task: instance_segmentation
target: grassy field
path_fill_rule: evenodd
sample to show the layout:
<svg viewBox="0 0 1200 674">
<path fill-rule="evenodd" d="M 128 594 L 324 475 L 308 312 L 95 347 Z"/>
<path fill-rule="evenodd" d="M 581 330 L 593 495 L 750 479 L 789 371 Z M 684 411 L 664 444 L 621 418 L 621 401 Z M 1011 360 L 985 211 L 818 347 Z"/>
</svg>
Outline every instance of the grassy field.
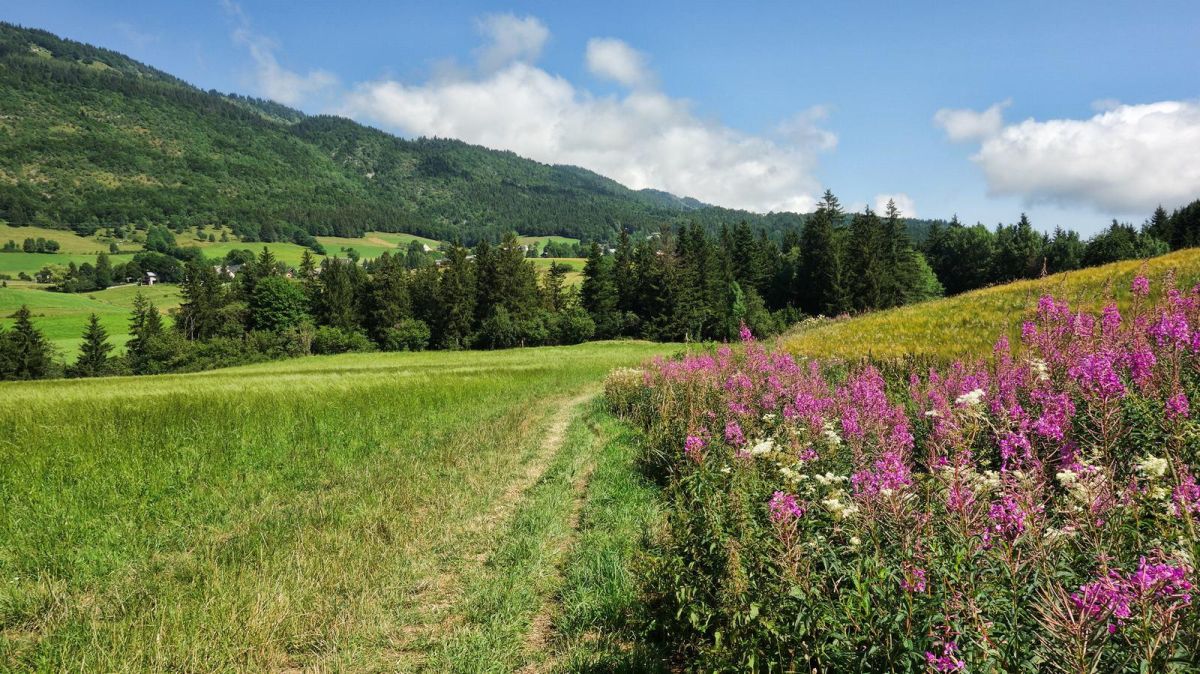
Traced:
<svg viewBox="0 0 1200 674">
<path fill-rule="evenodd" d="M 18 227 L 0 223 L 0 246 L 12 239 L 19 247 L 26 238 L 56 240 L 60 245 L 59 253 L 96 254 L 109 251 L 109 244 L 94 237 L 83 237 L 69 230 L 60 230 L 29 226 Z"/>
<path fill-rule="evenodd" d="M 8 327 L 14 322 L 10 317 L 22 305 L 28 305 L 34 315 L 34 324 L 44 332 L 48 340 L 63 354 L 73 359 L 82 341 L 81 336 L 91 313 L 96 313 L 109 333 L 111 343 L 120 347 L 129 340 L 128 325 L 134 297 L 140 290 L 164 313 L 179 305 L 179 287 L 172 285 L 160 285 L 145 287 L 132 285 L 115 287 L 100 291 L 78 294 L 54 293 L 33 285 L 20 285 L 13 283 L 10 288 L 0 287 L 0 325 Z"/>
<path fill-rule="evenodd" d="M 651 488 L 637 476 L 632 445 L 592 401 L 607 370 L 678 348 L 637 342 L 610 342 L 571 347 L 503 351 L 315 357 L 190 375 L 0 384 L 0 669 L 70 671 L 184 670 L 505 671 L 620 665 L 646 655 L 621 642 L 619 633 L 635 602 L 629 560 L 655 514 Z"/>
<path fill-rule="evenodd" d="M 525 245 L 536 245 L 538 254 L 540 255 L 545 245 L 551 242 L 573 244 L 579 243 L 580 239 L 553 235 L 549 236 L 522 236 L 518 237 L 518 243 Z"/>
<path fill-rule="evenodd" d="M 855 359 L 869 355 L 883 358 L 916 355 L 949 358 L 984 355 L 990 352 L 996 335 L 1006 331 L 1013 340 L 1019 335 L 1020 324 L 1036 306 L 1039 297 L 1047 293 L 1068 299 L 1075 305 L 1094 310 L 1100 309 L 1109 297 L 1115 297 L 1119 305 L 1127 306 L 1130 300 L 1130 280 L 1143 269 L 1154 281 L 1170 271 L 1176 272 L 1181 287 L 1189 288 L 1200 279 L 1200 249 L 1189 249 L 1154 258 L 1146 262 L 1128 261 L 983 289 L 944 299 L 930 301 L 852 318 L 800 326 L 779 339 L 786 349 L 804 356 Z"/>
</svg>

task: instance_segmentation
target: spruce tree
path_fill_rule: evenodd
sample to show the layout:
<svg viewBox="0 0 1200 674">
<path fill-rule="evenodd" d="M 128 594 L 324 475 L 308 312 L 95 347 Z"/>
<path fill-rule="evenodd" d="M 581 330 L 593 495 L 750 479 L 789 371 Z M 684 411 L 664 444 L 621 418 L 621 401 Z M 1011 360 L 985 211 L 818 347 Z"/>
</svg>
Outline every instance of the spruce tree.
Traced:
<svg viewBox="0 0 1200 674">
<path fill-rule="evenodd" d="M 817 210 L 807 221 L 801 237 L 801 256 L 799 280 L 799 306 L 808 314 L 837 315 L 846 309 L 841 263 L 841 255 L 837 230 L 843 216 L 838 199 L 827 189 Z"/>
<path fill-rule="evenodd" d="M 848 244 L 847 266 L 849 281 L 847 285 L 852 308 L 862 312 L 882 306 L 884 289 L 886 282 L 884 277 L 890 272 L 894 274 L 895 269 L 885 269 L 884 265 L 890 262 L 894 265 L 895 259 L 889 260 L 879 219 L 868 207 L 863 213 L 855 214 L 851 221 Z"/>
<path fill-rule="evenodd" d="M 109 354 L 114 347 L 108 342 L 108 335 L 106 330 L 100 323 L 98 316 L 93 313 L 83 334 L 83 342 L 79 356 L 72 369 L 72 373 L 76 376 L 85 377 L 100 376 L 106 374 L 109 370 Z"/>
<path fill-rule="evenodd" d="M 216 335 L 223 327 L 222 310 L 225 304 L 224 287 L 215 269 L 207 262 L 189 262 L 186 267 L 183 281 L 180 286 L 182 300 L 174 324 L 176 329 L 188 340 L 206 340 Z"/>
<path fill-rule="evenodd" d="M 440 277 L 438 288 L 439 309 L 440 313 L 438 324 L 439 341 L 444 348 L 458 349 L 470 347 L 470 341 L 474 326 L 476 291 L 473 264 L 467 258 L 467 250 L 456 243 L 447 253 L 447 263 Z"/>
<path fill-rule="evenodd" d="M 154 353 L 154 343 L 161 336 L 163 329 L 161 316 L 156 308 L 140 291 L 134 298 L 130 328 L 131 338 L 126 346 L 127 357 L 131 371 L 137 374 L 145 374 L 158 370 L 161 364 L 155 362 Z"/>
<path fill-rule="evenodd" d="M 584 308 L 592 318 L 596 326 L 596 335 L 601 338 L 609 338 L 619 335 L 621 325 L 617 302 L 617 292 L 610 261 L 604 257 L 598 243 L 592 242 L 583 273 L 584 278 L 581 289 L 581 301 Z"/>
<path fill-rule="evenodd" d="M 382 343 L 387 330 L 394 328 L 399 322 L 412 316 L 411 300 L 408 284 L 409 273 L 402 258 L 398 255 L 394 256 L 385 252 L 373 265 L 367 288 L 367 328 L 373 338 Z"/>
<path fill-rule="evenodd" d="M 51 364 L 51 349 L 42 332 L 33 325 L 30 311 L 25 304 L 12 316 L 15 320 L 11 331 L 5 335 L 11 378 L 22 380 L 40 379 L 49 375 Z"/>
<path fill-rule="evenodd" d="M 109 256 L 105 253 L 100 253 L 97 258 L 97 263 L 94 272 L 95 285 L 99 289 L 103 289 L 107 288 L 113 284 L 113 270 Z"/>
</svg>

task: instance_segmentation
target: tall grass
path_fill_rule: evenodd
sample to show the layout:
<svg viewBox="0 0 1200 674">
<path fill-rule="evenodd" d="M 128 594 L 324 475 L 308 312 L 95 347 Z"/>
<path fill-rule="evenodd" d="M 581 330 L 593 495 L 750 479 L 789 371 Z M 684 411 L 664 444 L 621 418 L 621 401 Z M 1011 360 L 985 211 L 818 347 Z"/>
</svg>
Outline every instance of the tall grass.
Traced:
<svg viewBox="0 0 1200 674">
<path fill-rule="evenodd" d="M 485 554 L 504 531 L 472 534 L 469 524 L 490 508 L 539 450 L 539 435 L 557 401 L 619 366 L 672 348 L 628 342 L 488 353 L 380 354 L 311 358 L 190 375 L 0 384 L 0 668 L 99 671 L 138 669 L 213 671 L 315 667 L 349 670 L 403 669 L 412 646 L 408 631 L 422 619 L 431 590 L 466 547 Z"/>
</svg>

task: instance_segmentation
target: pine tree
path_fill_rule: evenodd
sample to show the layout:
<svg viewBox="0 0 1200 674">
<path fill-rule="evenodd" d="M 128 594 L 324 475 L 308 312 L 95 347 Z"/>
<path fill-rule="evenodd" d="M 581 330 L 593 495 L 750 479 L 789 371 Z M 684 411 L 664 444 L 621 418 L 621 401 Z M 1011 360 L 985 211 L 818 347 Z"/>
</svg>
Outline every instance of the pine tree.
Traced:
<svg viewBox="0 0 1200 674">
<path fill-rule="evenodd" d="M 598 243 L 592 242 L 583 273 L 584 278 L 581 289 L 581 301 L 584 308 L 592 318 L 596 325 L 596 335 L 601 338 L 609 338 L 619 335 L 621 325 L 617 302 L 618 298 L 610 261 L 604 257 Z"/>
<path fill-rule="evenodd" d="M 467 250 L 456 243 L 447 253 L 447 264 L 440 278 L 438 290 L 440 317 L 438 332 L 440 342 L 443 348 L 468 348 L 474 325 L 476 292 L 473 264 L 467 258 Z"/>
<path fill-rule="evenodd" d="M 799 281 L 799 305 L 808 314 L 837 315 L 846 309 L 838 235 L 836 230 L 843 216 L 838 199 L 827 189 L 816 212 L 808 219 L 801 237 L 801 255 Z"/>
<path fill-rule="evenodd" d="M 5 335 L 5 351 L 7 351 L 11 378 L 19 380 L 39 379 L 48 376 L 51 365 L 51 349 L 42 332 L 33 325 L 31 318 L 32 314 L 25 304 L 12 316 L 15 320 L 11 331 Z"/>
<path fill-rule="evenodd" d="M 161 335 L 163 331 L 162 319 L 157 309 L 140 291 L 134 298 L 130 328 L 131 338 L 126 346 L 127 357 L 129 361 L 130 370 L 136 374 L 145 374 L 158 369 L 159 364 L 154 362 L 154 343 Z"/>
<path fill-rule="evenodd" d="M 848 245 L 847 265 L 849 278 L 848 291 L 852 307 L 860 311 L 875 309 L 883 305 L 883 296 L 886 283 L 885 276 L 894 273 L 895 268 L 887 269 L 883 265 L 890 263 L 894 264 L 896 260 L 889 258 L 885 240 L 879 219 L 868 207 L 863 213 L 854 215 L 851 221 Z"/>
<path fill-rule="evenodd" d="M 222 310 L 225 305 L 224 288 L 218 275 L 212 266 L 204 262 L 189 262 L 185 268 L 184 280 L 180 285 L 182 301 L 174 322 L 175 328 L 188 340 L 206 340 L 216 335 L 223 327 Z"/>
<path fill-rule="evenodd" d="M 565 281 L 566 274 L 569 269 L 568 265 L 552 262 L 544 279 L 543 291 L 548 308 L 553 312 L 557 313 L 562 311 L 566 308 Z"/>
<path fill-rule="evenodd" d="M 400 255 L 393 256 L 389 253 L 384 253 L 373 265 L 367 288 L 367 328 L 373 338 L 382 343 L 386 331 L 395 327 L 401 321 L 412 316 L 411 299 L 408 286 L 409 273 Z"/>
<path fill-rule="evenodd" d="M 108 342 L 108 333 L 100 323 L 98 316 L 93 313 L 83 334 L 83 342 L 79 356 L 72 369 L 72 373 L 76 376 L 84 377 L 101 376 L 109 372 L 109 354 L 114 347 Z"/>
<path fill-rule="evenodd" d="M 97 262 L 94 273 L 95 284 L 98 289 L 103 289 L 107 288 L 113 284 L 113 270 L 109 256 L 105 253 L 100 253 L 97 258 Z"/>
</svg>

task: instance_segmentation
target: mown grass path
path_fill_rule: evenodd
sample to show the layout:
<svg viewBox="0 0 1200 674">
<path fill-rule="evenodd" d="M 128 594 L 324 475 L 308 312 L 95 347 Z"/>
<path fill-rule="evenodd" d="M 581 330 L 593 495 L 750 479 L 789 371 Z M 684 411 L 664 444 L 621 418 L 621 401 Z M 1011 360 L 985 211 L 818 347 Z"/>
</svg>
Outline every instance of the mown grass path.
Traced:
<svg viewBox="0 0 1200 674">
<path fill-rule="evenodd" d="M 589 500 L 608 456 L 589 424 L 597 408 L 589 401 L 606 371 L 675 348 L 637 342 L 487 353 L 379 354 L 302 359 L 192 375 L 0 384 L 0 670 L 95 671 L 508 671 L 549 659 L 568 634 L 559 623 L 569 604 L 559 601 L 574 584 L 580 541 L 589 529 Z M 594 464 L 577 534 L 572 532 L 580 483 Z M 527 636 L 535 622 L 552 627 L 540 643 Z"/>
</svg>

